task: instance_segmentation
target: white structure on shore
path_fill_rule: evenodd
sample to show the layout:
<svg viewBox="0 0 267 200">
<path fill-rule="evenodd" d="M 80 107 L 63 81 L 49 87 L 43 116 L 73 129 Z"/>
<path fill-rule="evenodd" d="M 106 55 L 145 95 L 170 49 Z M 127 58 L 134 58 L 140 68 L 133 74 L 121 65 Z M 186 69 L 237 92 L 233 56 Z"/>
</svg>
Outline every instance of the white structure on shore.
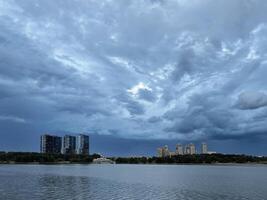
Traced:
<svg viewBox="0 0 267 200">
<path fill-rule="evenodd" d="M 93 164 L 115 164 L 115 161 L 113 161 L 109 159 L 101 157 L 102 158 L 99 158 L 93 159 Z"/>
<path fill-rule="evenodd" d="M 211 154 L 209 155 L 213 154 L 217 154 L 217 152 L 213 151 L 208 151 L 207 154 Z"/>
</svg>

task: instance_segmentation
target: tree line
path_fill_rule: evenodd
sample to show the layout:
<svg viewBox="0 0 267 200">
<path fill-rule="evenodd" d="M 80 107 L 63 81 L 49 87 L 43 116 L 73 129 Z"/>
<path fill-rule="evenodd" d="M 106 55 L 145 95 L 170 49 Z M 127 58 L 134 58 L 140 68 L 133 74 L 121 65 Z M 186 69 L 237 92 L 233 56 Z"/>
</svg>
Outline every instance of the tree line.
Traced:
<svg viewBox="0 0 267 200">
<path fill-rule="evenodd" d="M 115 163 L 122 164 L 204 164 L 225 163 L 258 163 L 267 164 L 267 157 L 250 156 L 246 155 L 240 155 L 218 154 L 197 154 L 195 155 L 180 155 L 168 157 L 131 157 L 127 158 L 123 157 L 115 158 L 110 158 L 115 161 L 117 162 Z"/>
<path fill-rule="evenodd" d="M 74 155 L 68 154 L 70 155 L 64 154 L 47 154 L 43 153 L 27 152 L 0 152 L 0 163 L 65 163 L 90 163 L 94 160 L 93 159 L 101 157 L 97 154 L 87 155 L 78 155 L 72 154 Z"/>
<path fill-rule="evenodd" d="M 118 164 L 203 164 L 226 163 L 256 163 L 267 164 L 267 157 L 263 157 L 244 155 L 215 154 L 207 155 L 209 154 L 197 154 L 195 155 L 180 155 L 168 157 L 111 157 L 110 159 L 114 161 Z M 49 154 L 30 152 L 0 152 L 0 163 L 38 163 L 42 164 L 65 163 L 83 163 L 87 164 L 92 163 L 93 159 L 101 157 L 97 154 L 88 155 L 54 154 Z"/>
</svg>

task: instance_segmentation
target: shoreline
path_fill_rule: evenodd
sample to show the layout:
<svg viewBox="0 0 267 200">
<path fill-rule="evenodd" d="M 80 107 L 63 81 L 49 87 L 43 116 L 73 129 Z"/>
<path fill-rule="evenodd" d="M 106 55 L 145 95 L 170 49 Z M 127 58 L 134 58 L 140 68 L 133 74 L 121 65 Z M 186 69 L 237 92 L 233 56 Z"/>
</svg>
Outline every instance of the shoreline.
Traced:
<svg viewBox="0 0 267 200">
<path fill-rule="evenodd" d="M 65 154 L 49 154 L 33 153 L 11 152 L 4 153 L 0 153 L 0 164 L 31 164 L 40 165 L 38 164 L 47 165 L 59 165 L 82 164 L 98 164 L 93 162 L 99 159 L 101 164 L 102 160 L 109 160 L 118 164 L 133 164 L 156 165 L 214 165 L 218 166 L 229 165 L 267 165 L 267 157 L 261 157 L 245 155 L 212 154 L 212 155 L 203 154 L 189 155 L 184 155 L 168 157 L 108 157 L 105 159 L 97 154 L 87 155 Z"/>
<path fill-rule="evenodd" d="M 255 166 L 259 165 L 263 166 L 267 166 L 267 163 L 262 162 L 256 162 L 238 163 L 123 163 L 105 164 L 88 163 L 82 162 L 71 162 L 65 161 L 67 162 L 48 162 L 44 163 L 40 162 L 0 162 L 0 165 L 160 165 L 158 166 L 163 165 L 176 166 L 181 165 L 185 166 L 186 165 L 190 166 L 194 165 L 205 166 Z"/>
</svg>

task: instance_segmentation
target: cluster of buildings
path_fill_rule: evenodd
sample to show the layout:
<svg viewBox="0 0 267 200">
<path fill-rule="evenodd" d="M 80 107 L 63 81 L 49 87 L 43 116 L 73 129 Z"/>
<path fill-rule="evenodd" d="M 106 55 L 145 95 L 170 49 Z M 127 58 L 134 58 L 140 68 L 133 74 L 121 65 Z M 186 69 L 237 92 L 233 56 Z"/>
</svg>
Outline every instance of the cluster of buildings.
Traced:
<svg viewBox="0 0 267 200">
<path fill-rule="evenodd" d="M 158 152 L 158 157 L 169 157 L 179 155 L 192 155 L 197 154 L 196 146 L 192 143 L 191 143 L 184 146 L 181 144 L 177 144 L 174 152 L 169 150 L 168 146 L 166 144 L 164 147 L 158 148 L 157 154 Z M 208 147 L 207 143 L 202 143 L 201 145 L 201 149 L 200 153 L 203 154 L 212 154 L 217 152 L 212 152 L 208 151 Z"/>
<path fill-rule="evenodd" d="M 66 135 L 63 137 L 52 135 L 46 134 L 41 136 L 40 143 L 40 151 L 41 153 L 45 153 L 60 154 L 60 153 L 65 154 L 74 154 L 85 155 L 89 155 L 89 137 L 88 135 L 80 134 L 76 136 L 68 135 Z"/>
</svg>

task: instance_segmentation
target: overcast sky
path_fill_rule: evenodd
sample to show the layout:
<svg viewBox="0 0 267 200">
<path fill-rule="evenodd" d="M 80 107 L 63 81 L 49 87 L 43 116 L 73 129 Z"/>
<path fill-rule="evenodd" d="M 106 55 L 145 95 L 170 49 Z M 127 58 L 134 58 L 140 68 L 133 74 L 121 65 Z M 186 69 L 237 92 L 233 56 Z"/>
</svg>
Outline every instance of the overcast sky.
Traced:
<svg viewBox="0 0 267 200">
<path fill-rule="evenodd" d="M 86 132 L 91 135 L 92 151 L 103 152 L 110 155 L 154 154 L 157 145 L 209 141 L 214 151 L 267 154 L 267 0 L 236 0 L 232 1 L 218 0 L 129 0 L 42 0 L 0 0 L 0 150 L 39 151 L 39 136 L 46 132 L 57 134 Z"/>
</svg>

